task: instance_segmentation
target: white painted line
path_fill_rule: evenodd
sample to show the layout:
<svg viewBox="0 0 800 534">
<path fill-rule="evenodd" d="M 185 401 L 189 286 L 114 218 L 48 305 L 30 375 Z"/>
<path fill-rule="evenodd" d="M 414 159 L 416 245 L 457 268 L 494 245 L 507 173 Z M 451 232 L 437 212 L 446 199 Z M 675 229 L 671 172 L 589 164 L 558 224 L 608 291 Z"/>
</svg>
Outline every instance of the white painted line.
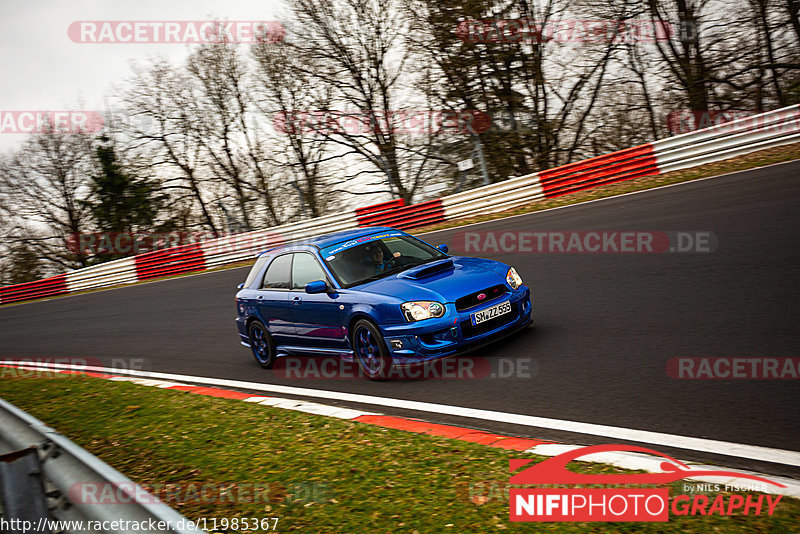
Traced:
<svg viewBox="0 0 800 534">
<path fill-rule="evenodd" d="M 41 371 L 41 368 L 28 366 L 30 364 L 23 364 L 11 365 L 7 363 L 0 362 L 0 367 L 8 368 L 11 369 L 11 368 L 20 370 L 36 372 L 37 371 Z M 52 372 L 57 373 L 61 373 L 64 371 L 58 370 L 50 370 Z"/>
<path fill-rule="evenodd" d="M 580 445 L 572 445 L 552 443 L 538 445 L 525 451 L 527 453 L 531 453 L 544 456 L 554 456 L 582 448 Z"/>
<path fill-rule="evenodd" d="M 276 397 L 252 397 L 249 399 L 244 399 L 252 402 L 256 402 L 260 404 L 279 408 L 299 411 L 319 415 L 333 417 L 341 419 L 353 419 L 365 415 L 378 415 L 374 413 L 322 404 L 313 402 L 295 400 Z M 250 399 L 261 399 L 251 401 Z"/>
<path fill-rule="evenodd" d="M 307 404 L 302 401 L 291 399 L 278 399 L 283 401 L 282 402 L 270 404 L 274 407 L 288 409 L 293 409 L 302 411 L 303 405 Z"/>
<path fill-rule="evenodd" d="M 329 416 L 336 411 L 333 407 L 317 403 L 304 402 L 296 404 L 292 409 L 299 411 L 318 415 Z M 281 407 L 279 404 L 277 407 Z"/>
<path fill-rule="evenodd" d="M 270 397 L 256 396 L 252 396 L 254 397 L 250 397 L 243 399 L 246 402 L 259 403 L 263 401 L 268 399 Z"/>
<path fill-rule="evenodd" d="M 64 364 L 43 362 L 35 364 L 37 367 L 104 372 L 130 375 L 135 377 L 152 378 L 269 392 L 366 404 L 477 419 L 598 436 L 614 439 L 658 445 L 793 466 L 800 466 L 800 452 L 780 449 L 626 428 L 487 410 L 441 404 L 349 393 L 235 380 L 143 371 L 111 369 L 97 367 L 75 366 Z"/>
<path fill-rule="evenodd" d="M 258 404 L 269 406 L 276 406 L 279 404 L 285 403 L 287 399 L 275 397 L 267 397 L 263 399 L 265 400 L 258 401 Z"/>
<path fill-rule="evenodd" d="M 167 382 L 161 380 L 145 379 L 136 379 L 132 382 L 143 385 L 147 386 L 160 387 L 164 388 L 173 386 L 179 384 Z"/>
<path fill-rule="evenodd" d="M 335 411 L 327 415 L 343 419 L 354 419 L 366 415 L 384 415 L 376 412 L 367 412 L 346 408 L 339 407 L 335 407 Z"/>
<path fill-rule="evenodd" d="M 184 385 L 174 382 L 159 381 L 160 383 L 156 385 L 156 387 L 164 389 L 173 388 L 171 387 L 177 386 Z"/>
</svg>

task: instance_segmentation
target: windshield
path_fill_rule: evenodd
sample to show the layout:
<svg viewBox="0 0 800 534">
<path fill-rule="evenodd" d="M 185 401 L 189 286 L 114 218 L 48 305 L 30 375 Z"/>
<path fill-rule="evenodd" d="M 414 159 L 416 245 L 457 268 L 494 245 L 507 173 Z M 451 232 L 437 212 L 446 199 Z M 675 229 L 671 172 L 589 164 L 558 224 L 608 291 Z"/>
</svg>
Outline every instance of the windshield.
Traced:
<svg viewBox="0 0 800 534">
<path fill-rule="evenodd" d="M 327 247 L 321 250 L 321 255 L 328 266 L 343 287 L 347 288 L 398 273 L 411 267 L 447 257 L 443 252 L 417 239 L 399 232 L 392 233 L 369 236 Z"/>
</svg>

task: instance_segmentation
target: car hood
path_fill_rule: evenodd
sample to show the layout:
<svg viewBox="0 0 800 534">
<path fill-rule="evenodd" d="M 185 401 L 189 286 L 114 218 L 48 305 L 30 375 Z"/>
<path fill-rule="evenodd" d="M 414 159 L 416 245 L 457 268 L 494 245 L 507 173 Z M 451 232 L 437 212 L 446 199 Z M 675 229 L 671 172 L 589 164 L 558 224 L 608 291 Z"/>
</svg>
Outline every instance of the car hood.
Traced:
<svg viewBox="0 0 800 534">
<path fill-rule="evenodd" d="M 465 295 L 505 282 L 505 275 L 509 267 L 496 261 L 464 257 L 451 257 L 453 266 L 427 276 L 413 277 L 407 276 L 411 269 L 364 285 L 353 289 L 384 295 L 388 295 L 404 300 L 433 300 L 443 302 L 452 302 Z M 420 267 L 412 270 L 419 271 Z M 431 264 L 424 264 L 423 268 Z"/>
</svg>

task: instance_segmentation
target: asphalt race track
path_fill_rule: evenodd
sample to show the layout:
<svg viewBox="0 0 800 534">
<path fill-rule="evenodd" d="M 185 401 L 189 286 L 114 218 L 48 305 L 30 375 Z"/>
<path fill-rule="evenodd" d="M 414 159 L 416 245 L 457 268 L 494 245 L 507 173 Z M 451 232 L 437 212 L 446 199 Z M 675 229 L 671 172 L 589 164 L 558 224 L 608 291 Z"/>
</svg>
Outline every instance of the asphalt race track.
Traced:
<svg viewBox="0 0 800 534">
<path fill-rule="evenodd" d="M 440 403 L 698 437 L 798 451 L 800 447 L 800 380 L 677 380 L 667 375 L 667 360 L 678 357 L 797 357 L 800 353 L 800 208 L 800 161 L 747 172 L 422 236 L 433 244 L 454 242 L 463 231 L 711 231 L 720 243 L 714 253 L 630 254 L 487 253 L 482 255 L 514 265 L 533 291 L 535 326 L 521 334 L 477 351 L 472 356 L 489 359 L 493 368 L 531 369 L 530 376 L 486 377 L 475 379 L 369 381 L 365 379 L 280 379 L 257 366 L 248 350 L 239 345 L 234 323 L 234 293 L 247 272 L 242 268 L 33 303 L 0 307 L 0 357 L 94 357 L 111 366 L 113 359 L 143 358 L 146 370 L 272 383 Z M 607 439 L 397 410 L 393 413 L 511 433 L 581 443 L 604 443 Z M 797 475 L 799 470 L 728 459 L 724 464 Z M 707 454 L 670 451 L 682 458 L 710 458 Z"/>
</svg>

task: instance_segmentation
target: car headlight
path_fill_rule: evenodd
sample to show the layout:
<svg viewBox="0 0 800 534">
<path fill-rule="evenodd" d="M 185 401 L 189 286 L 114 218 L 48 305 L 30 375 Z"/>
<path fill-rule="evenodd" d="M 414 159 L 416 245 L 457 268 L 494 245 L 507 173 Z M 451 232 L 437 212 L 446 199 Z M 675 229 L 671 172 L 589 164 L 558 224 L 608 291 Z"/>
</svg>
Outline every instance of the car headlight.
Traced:
<svg viewBox="0 0 800 534">
<path fill-rule="evenodd" d="M 508 271 L 506 276 L 506 280 L 510 287 L 515 290 L 523 284 L 522 279 L 512 266 Z"/>
<path fill-rule="evenodd" d="M 401 307 L 407 320 L 413 322 L 433 318 L 441 317 L 445 314 L 445 309 L 444 305 L 438 302 L 424 301 L 414 301 L 410 302 L 402 303 Z"/>
</svg>

